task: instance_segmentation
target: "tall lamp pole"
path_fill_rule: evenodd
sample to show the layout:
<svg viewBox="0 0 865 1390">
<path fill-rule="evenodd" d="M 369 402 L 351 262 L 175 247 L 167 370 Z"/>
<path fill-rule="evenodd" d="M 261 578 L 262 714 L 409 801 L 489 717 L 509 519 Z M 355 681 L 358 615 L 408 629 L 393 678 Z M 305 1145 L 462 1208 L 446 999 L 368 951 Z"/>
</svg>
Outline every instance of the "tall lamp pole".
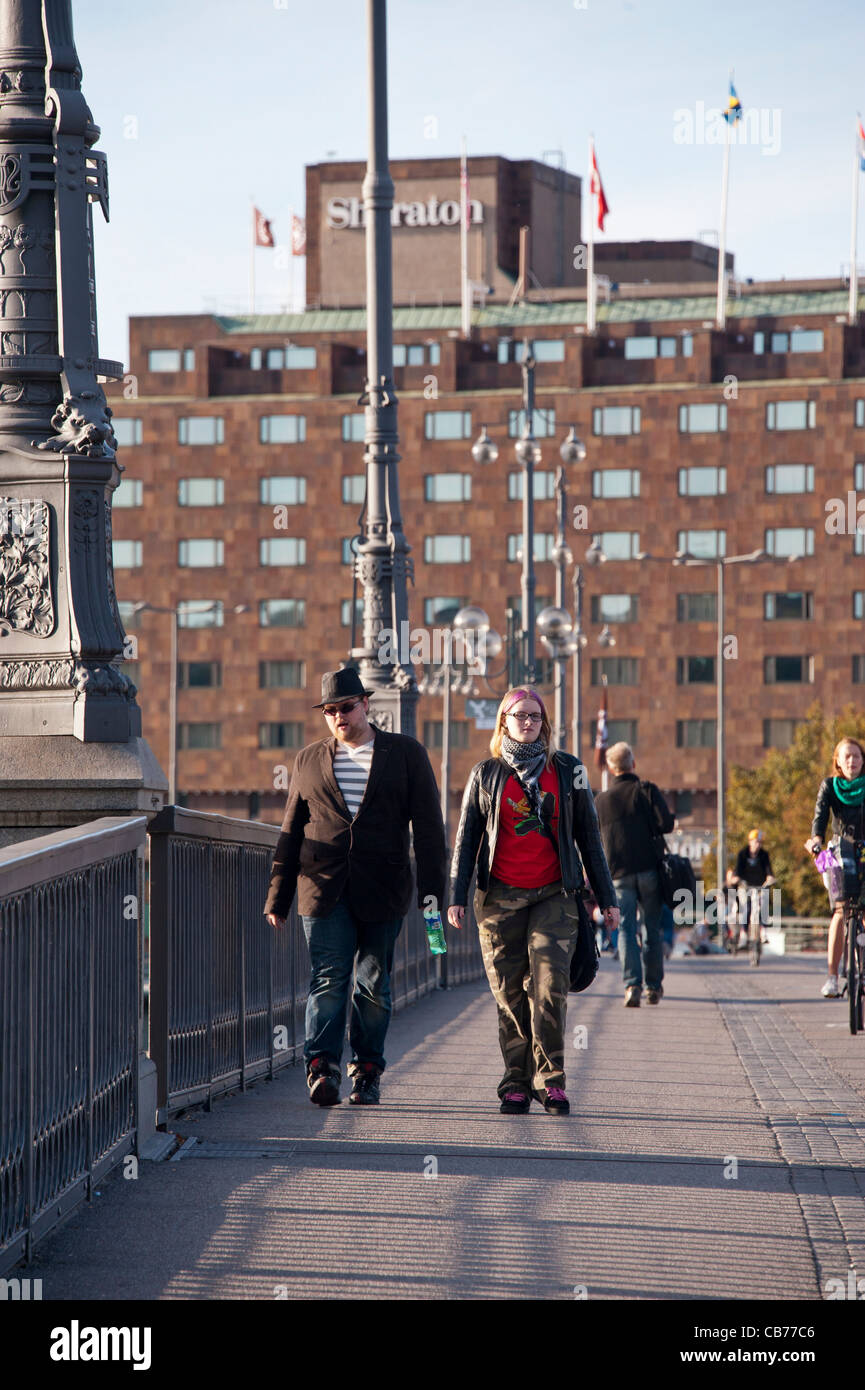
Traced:
<svg viewBox="0 0 865 1390">
<path fill-rule="evenodd" d="M 365 461 L 367 465 L 367 510 L 364 536 L 359 542 L 354 572 L 364 587 L 363 646 L 352 649 L 351 658 L 358 662 L 364 686 L 372 690 L 371 721 L 380 728 L 414 734 L 418 688 L 407 654 L 398 650 L 394 659 L 382 660 L 381 632 L 389 626 L 396 635 L 408 630 L 407 580 L 413 569 L 400 511 L 398 479 L 398 431 L 397 402 L 393 381 L 393 313 L 391 223 L 394 189 L 388 166 L 386 23 L 386 0 L 367 0 L 369 63 L 369 118 L 370 146 L 363 193 L 366 222 L 367 380 L 361 400 L 365 407 Z"/>
</svg>

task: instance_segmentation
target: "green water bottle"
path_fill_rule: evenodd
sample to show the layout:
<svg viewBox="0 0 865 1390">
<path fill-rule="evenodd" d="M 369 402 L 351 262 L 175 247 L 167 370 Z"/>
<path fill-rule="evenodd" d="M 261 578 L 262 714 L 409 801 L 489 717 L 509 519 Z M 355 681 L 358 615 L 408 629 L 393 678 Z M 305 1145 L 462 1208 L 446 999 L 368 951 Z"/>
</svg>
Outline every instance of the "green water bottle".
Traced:
<svg viewBox="0 0 865 1390">
<path fill-rule="evenodd" d="M 445 954 L 447 950 L 444 929 L 440 912 L 433 908 L 425 908 L 423 912 L 426 931 L 431 952 L 435 955 Z"/>
</svg>

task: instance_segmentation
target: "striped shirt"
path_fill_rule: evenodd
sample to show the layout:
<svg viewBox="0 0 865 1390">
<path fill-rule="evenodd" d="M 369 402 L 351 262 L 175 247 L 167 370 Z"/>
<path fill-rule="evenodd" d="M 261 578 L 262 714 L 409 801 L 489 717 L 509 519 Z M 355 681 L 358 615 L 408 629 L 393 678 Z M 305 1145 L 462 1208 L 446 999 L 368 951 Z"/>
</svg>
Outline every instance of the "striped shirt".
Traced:
<svg viewBox="0 0 865 1390">
<path fill-rule="evenodd" d="M 356 816 L 365 792 L 371 766 L 374 743 L 374 738 L 358 748 L 339 743 L 335 751 L 333 767 L 336 781 L 352 818 Z"/>
</svg>

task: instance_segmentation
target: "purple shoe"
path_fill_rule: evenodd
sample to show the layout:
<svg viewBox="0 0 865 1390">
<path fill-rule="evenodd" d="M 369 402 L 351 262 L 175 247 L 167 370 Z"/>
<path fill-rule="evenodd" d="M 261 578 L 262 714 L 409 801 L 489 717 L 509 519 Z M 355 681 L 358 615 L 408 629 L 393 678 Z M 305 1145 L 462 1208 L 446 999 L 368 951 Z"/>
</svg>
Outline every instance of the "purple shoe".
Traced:
<svg viewBox="0 0 865 1390">
<path fill-rule="evenodd" d="M 504 1095 L 500 1107 L 500 1113 L 507 1114 L 521 1114 L 528 1113 L 531 1105 L 531 1096 L 525 1092 L 515 1090 Z"/>
<path fill-rule="evenodd" d="M 543 1101 L 544 1108 L 548 1113 L 565 1115 L 570 1113 L 569 1102 L 563 1089 L 549 1086 L 545 1088 L 545 1097 Z"/>
</svg>

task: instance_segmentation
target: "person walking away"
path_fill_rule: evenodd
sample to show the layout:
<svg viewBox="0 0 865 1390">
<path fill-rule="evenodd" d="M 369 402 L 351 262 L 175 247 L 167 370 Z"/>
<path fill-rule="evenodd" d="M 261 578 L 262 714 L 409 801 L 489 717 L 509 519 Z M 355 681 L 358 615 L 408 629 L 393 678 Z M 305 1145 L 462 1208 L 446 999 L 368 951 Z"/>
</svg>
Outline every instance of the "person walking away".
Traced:
<svg viewBox="0 0 865 1390">
<path fill-rule="evenodd" d="M 613 785 L 596 796 L 596 809 L 605 852 L 622 915 L 619 933 L 619 954 L 622 965 L 626 1007 L 640 1007 L 645 973 L 646 1002 L 656 1006 L 663 995 L 664 960 L 663 949 L 663 898 L 658 870 L 660 837 L 674 828 L 675 820 L 657 786 L 651 782 L 641 783 L 636 774 L 633 751 L 627 743 L 620 741 L 607 750 L 607 763 L 613 775 Z M 637 942 L 637 904 L 642 908 L 643 926 L 642 957 Z"/>
<path fill-rule="evenodd" d="M 541 696 L 532 688 L 510 689 L 500 703 L 490 747 L 491 757 L 473 767 L 466 786 L 452 860 L 449 920 L 456 928 L 463 924 L 470 880 L 477 869 L 474 905 L 485 968 L 498 1011 L 499 1042 L 506 1069 L 498 1087 L 501 1113 L 528 1113 L 533 1095 L 549 1114 L 569 1114 L 564 1065 L 564 1042 L 571 959 L 576 945 L 583 878 L 580 856 L 609 931 L 617 928 L 619 913 L 598 830 L 597 819 L 585 767 L 577 757 L 552 750 L 550 721 Z"/>
<path fill-rule="evenodd" d="M 862 885 L 865 844 L 865 751 L 859 740 L 846 736 L 838 742 L 833 753 L 832 774 L 822 781 L 817 794 L 811 834 L 804 847 L 813 855 L 821 851 L 830 816 L 833 824 L 832 845 L 841 861 L 841 872 L 836 893 L 829 889 L 833 913 L 830 923 L 828 943 L 828 975 L 820 993 L 827 998 L 839 998 L 844 991 L 839 987 L 838 971 L 844 944 L 843 918 L 845 902 L 859 900 Z"/>
<path fill-rule="evenodd" d="M 349 993 L 354 968 L 349 1035 L 352 1057 L 347 1070 L 353 1081 L 350 1104 L 377 1104 L 380 1099 L 380 1077 L 385 1068 L 384 1044 L 391 1013 L 390 979 L 395 943 L 411 898 L 412 874 L 409 851 L 409 827 L 413 836 L 419 907 L 432 898 L 440 909 L 447 879 L 445 837 L 436 781 L 425 748 L 411 737 L 375 729 L 368 720 L 369 700 L 356 669 L 348 668 L 323 674 L 320 705 L 329 731 L 326 737 L 301 749 L 295 760 L 264 913 L 272 927 L 282 930 L 296 892 L 310 955 L 311 975 L 306 1011 L 304 1056 L 311 1102 L 324 1107 L 339 1103 L 340 1071 Z"/>
</svg>

